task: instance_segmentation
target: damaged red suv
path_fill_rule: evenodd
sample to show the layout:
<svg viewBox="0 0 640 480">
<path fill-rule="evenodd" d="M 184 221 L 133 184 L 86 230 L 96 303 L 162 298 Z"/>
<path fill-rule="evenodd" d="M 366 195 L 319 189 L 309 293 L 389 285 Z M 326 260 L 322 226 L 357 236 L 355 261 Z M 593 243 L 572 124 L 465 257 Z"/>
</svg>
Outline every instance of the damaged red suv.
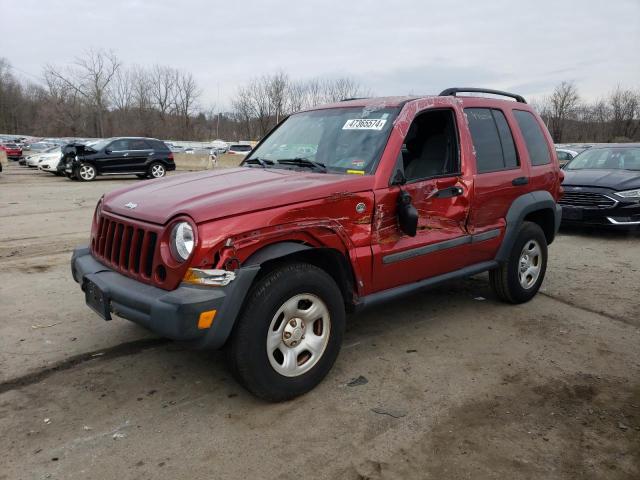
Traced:
<svg viewBox="0 0 640 480">
<path fill-rule="evenodd" d="M 561 173 L 551 139 L 541 119 L 521 96 L 499 91 L 467 88 L 446 90 L 437 96 L 356 99 L 318 107 L 291 115 L 262 140 L 238 168 L 179 175 L 110 192 L 99 201 L 94 214 L 89 245 L 74 250 L 71 273 L 81 285 L 88 305 L 107 321 L 113 315 L 129 319 L 167 337 L 203 348 L 226 348 L 232 372 L 245 387 L 259 397 L 276 402 L 308 392 L 326 376 L 338 356 L 344 332 L 346 314 L 450 280 L 488 271 L 496 296 L 509 303 L 527 302 L 537 293 L 546 272 L 548 246 L 553 240 L 560 222 Z M 487 92 L 495 97 L 461 96 L 466 92 Z"/>
</svg>

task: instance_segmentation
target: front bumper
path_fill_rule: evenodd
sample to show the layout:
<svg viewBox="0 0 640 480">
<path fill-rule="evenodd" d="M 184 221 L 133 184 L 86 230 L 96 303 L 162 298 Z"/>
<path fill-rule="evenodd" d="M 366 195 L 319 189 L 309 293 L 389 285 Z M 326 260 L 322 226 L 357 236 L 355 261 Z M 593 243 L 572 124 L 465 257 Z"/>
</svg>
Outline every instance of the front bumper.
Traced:
<svg viewBox="0 0 640 480">
<path fill-rule="evenodd" d="M 593 226 L 613 228 L 635 228 L 640 227 L 640 202 L 619 197 L 612 191 L 599 188 L 581 188 L 582 192 L 602 194 L 616 203 L 610 206 L 602 207 L 569 204 L 566 200 L 562 203 L 562 225 L 576 225 Z"/>
<path fill-rule="evenodd" d="M 79 283 L 84 291 L 88 281 L 97 286 L 107 300 L 107 320 L 111 318 L 111 313 L 134 322 L 162 336 L 175 340 L 188 342 L 198 348 L 219 348 L 224 345 L 232 329 L 248 290 L 259 269 L 259 265 L 239 269 L 234 280 L 225 287 L 202 287 L 183 284 L 173 291 L 168 291 L 133 280 L 107 267 L 92 257 L 88 247 L 81 247 L 74 250 L 71 261 L 71 269 L 74 280 Z M 198 329 L 198 320 L 201 312 L 217 310 L 211 327 L 207 329 Z"/>
</svg>

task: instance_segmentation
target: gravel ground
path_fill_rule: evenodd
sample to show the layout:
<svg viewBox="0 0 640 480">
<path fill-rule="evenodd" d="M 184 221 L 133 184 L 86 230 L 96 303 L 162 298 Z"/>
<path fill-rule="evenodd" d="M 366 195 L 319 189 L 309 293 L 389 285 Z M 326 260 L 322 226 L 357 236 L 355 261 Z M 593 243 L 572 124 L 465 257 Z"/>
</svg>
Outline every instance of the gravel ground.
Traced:
<svg viewBox="0 0 640 480">
<path fill-rule="evenodd" d="M 640 236 L 579 230 L 563 231 L 550 249 L 549 269 L 541 293 L 527 305 L 509 306 L 497 302 L 489 291 L 486 274 L 448 285 L 351 317 L 341 355 L 327 379 L 309 395 L 282 404 L 266 404 L 250 396 L 231 379 L 220 352 L 193 351 L 159 338 L 125 320 L 102 321 L 85 306 L 81 292 L 71 278 L 68 264 L 72 247 L 86 241 L 93 208 L 101 193 L 139 180 L 103 178 L 88 185 L 11 165 L 0 174 L 0 452 L 0 479 L 215 478 L 335 478 L 358 479 L 399 478 L 640 479 Z"/>
</svg>

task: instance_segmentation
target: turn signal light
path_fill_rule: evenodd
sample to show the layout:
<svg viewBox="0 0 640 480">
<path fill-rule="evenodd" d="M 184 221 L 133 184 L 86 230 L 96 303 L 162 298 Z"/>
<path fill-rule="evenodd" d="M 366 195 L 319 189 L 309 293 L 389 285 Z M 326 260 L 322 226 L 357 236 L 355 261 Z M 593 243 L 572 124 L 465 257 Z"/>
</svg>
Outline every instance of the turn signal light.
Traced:
<svg viewBox="0 0 640 480">
<path fill-rule="evenodd" d="M 216 315 L 217 310 L 206 311 L 201 313 L 199 317 L 198 324 L 198 329 L 206 329 L 210 328 Z"/>
</svg>

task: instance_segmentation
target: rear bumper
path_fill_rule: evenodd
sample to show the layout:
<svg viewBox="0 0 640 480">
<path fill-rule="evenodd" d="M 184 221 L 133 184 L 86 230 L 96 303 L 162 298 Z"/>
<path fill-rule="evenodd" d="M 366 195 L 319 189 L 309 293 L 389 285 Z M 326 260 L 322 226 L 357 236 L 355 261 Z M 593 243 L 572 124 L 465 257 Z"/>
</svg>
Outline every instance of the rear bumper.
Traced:
<svg viewBox="0 0 640 480">
<path fill-rule="evenodd" d="M 162 336 L 175 340 L 188 342 L 198 348 L 220 348 L 226 341 L 232 329 L 248 290 L 260 266 L 241 268 L 236 273 L 236 278 L 225 287 L 202 287 L 183 284 L 173 291 L 168 291 L 133 280 L 103 265 L 92 257 L 87 247 L 81 247 L 74 250 L 71 261 L 71 269 L 74 280 L 79 283 L 84 291 L 87 279 L 96 285 L 107 299 L 108 320 L 111 313 L 134 322 Z M 209 329 L 198 329 L 198 320 L 201 312 L 217 310 L 212 324 Z"/>
</svg>

